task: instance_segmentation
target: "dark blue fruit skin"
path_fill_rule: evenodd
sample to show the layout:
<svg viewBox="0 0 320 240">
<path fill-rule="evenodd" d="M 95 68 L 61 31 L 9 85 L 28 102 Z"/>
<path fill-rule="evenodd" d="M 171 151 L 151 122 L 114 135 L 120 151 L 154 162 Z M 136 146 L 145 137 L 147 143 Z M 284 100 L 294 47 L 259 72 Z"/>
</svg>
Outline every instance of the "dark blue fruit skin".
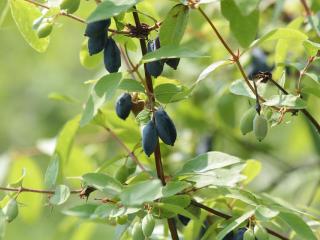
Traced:
<svg viewBox="0 0 320 240">
<path fill-rule="evenodd" d="M 118 116 L 120 118 L 124 120 L 128 117 L 131 111 L 132 107 L 132 100 L 131 95 L 127 93 L 123 93 L 123 94 L 119 96 L 116 102 L 116 113 Z"/>
<path fill-rule="evenodd" d="M 163 61 L 159 60 L 157 61 L 155 61 L 147 63 L 146 66 L 147 72 L 154 77 L 156 77 L 160 76 L 163 71 L 164 63 Z M 160 48 L 160 42 L 158 37 L 157 39 L 156 39 L 152 41 L 148 42 L 148 52 L 153 52 Z"/>
<path fill-rule="evenodd" d="M 175 126 L 173 122 L 167 114 L 163 109 L 160 109 L 156 111 L 154 115 L 155 117 L 155 121 L 158 134 L 160 138 L 165 144 L 173 146 L 176 140 L 177 136 L 177 134 Z"/>
<path fill-rule="evenodd" d="M 224 240 L 233 240 L 234 238 L 234 234 L 232 231 L 228 233 L 223 239 Z"/>
<path fill-rule="evenodd" d="M 269 66 L 268 67 L 266 60 L 267 62 L 267 55 L 259 48 L 255 48 L 252 52 L 251 60 L 252 62 L 248 70 L 248 75 L 250 79 L 254 79 L 252 78 L 259 72 L 268 72 L 272 70 L 274 68 Z"/>
<path fill-rule="evenodd" d="M 85 36 L 89 37 L 93 37 L 98 36 L 102 34 L 106 34 L 109 27 L 111 23 L 111 20 L 109 19 L 105 19 L 107 20 L 103 20 L 94 22 L 88 24 L 85 31 Z"/>
<path fill-rule="evenodd" d="M 142 146 L 145 153 L 148 157 L 154 152 L 158 141 L 158 136 L 156 128 L 154 123 L 151 119 L 143 129 L 142 132 Z"/>
<path fill-rule="evenodd" d="M 104 62 L 106 70 L 110 73 L 113 73 L 118 72 L 119 69 L 121 65 L 121 58 L 120 51 L 114 40 L 112 38 L 108 38 L 105 45 L 104 52 Z"/>
<path fill-rule="evenodd" d="M 105 34 L 102 34 L 97 36 L 91 37 L 89 38 L 88 43 L 88 49 L 90 56 L 97 54 L 103 50 L 105 46 L 106 36 Z"/>
<path fill-rule="evenodd" d="M 173 59 L 168 59 L 166 60 L 166 64 L 175 70 L 177 70 L 180 60 L 180 58 L 171 58 Z"/>
<path fill-rule="evenodd" d="M 234 237 L 233 236 L 233 240 L 243 240 L 243 236 L 247 229 L 245 228 L 241 228 L 239 229 L 238 229 Z"/>
<path fill-rule="evenodd" d="M 182 215 L 178 214 L 178 218 L 183 225 L 186 226 L 187 226 L 190 221 L 190 218 L 186 217 Z"/>
</svg>

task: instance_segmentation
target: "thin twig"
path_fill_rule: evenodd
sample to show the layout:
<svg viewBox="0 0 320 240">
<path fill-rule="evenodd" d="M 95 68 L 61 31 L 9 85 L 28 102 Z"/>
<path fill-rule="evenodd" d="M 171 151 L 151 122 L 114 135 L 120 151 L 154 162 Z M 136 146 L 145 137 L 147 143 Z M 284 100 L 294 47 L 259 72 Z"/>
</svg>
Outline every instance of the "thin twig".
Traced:
<svg viewBox="0 0 320 240">
<path fill-rule="evenodd" d="M 232 216 L 219 211 L 209 207 L 201 203 L 197 202 L 193 200 L 192 199 L 191 204 L 204 210 L 216 216 L 226 219 L 231 219 L 232 217 Z M 268 228 L 266 228 L 267 232 L 272 235 L 280 239 L 284 240 L 288 240 L 290 239 L 286 237 L 277 232 L 274 231 Z"/>
<path fill-rule="evenodd" d="M 139 166 L 141 170 L 147 172 L 145 168 L 142 164 L 138 159 L 136 156 L 126 145 L 110 128 L 106 127 L 103 128 L 107 131 L 108 131 L 114 140 L 119 143 L 119 144 L 128 154 L 133 161 Z"/>
<path fill-rule="evenodd" d="M 252 92 L 255 93 L 254 88 L 249 81 L 249 79 L 246 74 L 240 62 L 239 56 L 235 55 L 234 53 L 226 42 L 213 23 L 203 10 L 199 7 L 198 9 L 203 16 L 212 28 L 215 33 L 221 42 L 222 44 L 230 54 L 232 57 L 232 59 L 236 64 L 238 68 L 246 83 Z M 319 135 L 320 133 L 320 125 L 317 121 L 307 110 L 303 109 L 299 110 L 304 113 L 304 114 L 315 127 L 317 130 Z M 265 102 L 264 98 L 260 96 L 257 96 L 261 102 Z"/>
<path fill-rule="evenodd" d="M 125 44 L 125 54 L 130 66 L 131 66 L 132 69 L 134 69 L 134 71 L 137 75 L 142 84 L 146 87 L 145 79 L 142 76 L 138 70 L 138 69 L 133 63 L 128 52 L 127 46 Z"/>
<path fill-rule="evenodd" d="M 60 11 L 58 15 L 65 16 L 69 18 L 73 19 L 81 23 L 87 24 L 85 20 L 79 17 L 72 14 L 68 14 L 68 13 L 64 11 Z M 112 29 L 108 29 L 109 32 L 115 34 L 120 34 L 125 35 L 129 37 L 134 37 L 136 36 L 132 36 L 131 31 L 127 30 L 124 31 Z M 32 4 L 49 10 L 50 8 L 50 7 L 44 4 L 31 0 L 23 0 L 25 1 Z M 154 25 L 149 27 L 148 30 L 148 31 L 152 31 L 157 29 L 160 27 L 161 23 L 162 22 L 156 22 Z M 98 1 L 99 3 L 101 2 L 99 1 Z"/>
<path fill-rule="evenodd" d="M 54 194 L 55 192 L 56 191 L 50 190 L 42 190 L 27 188 L 23 187 L 17 188 L 4 187 L 0 187 L 0 191 L 7 191 L 20 193 L 25 192 L 37 193 L 42 194 Z M 82 191 L 82 189 L 78 189 L 80 190 L 73 190 L 69 192 L 72 194 L 80 194 Z"/>
<path fill-rule="evenodd" d="M 160 179 L 163 185 L 167 185 L 166 184 L 163 167 L 161 158 L 161 154 L 159 142 L 159 139 L 157 139 L 157 143 L 154 154 L 157 173 L 158 178 Z M 153 93 L 153 85 L 151 76 L 146 69 L 146 64 L 144 64 L 144 69 L 147 88 L 148 97 L 151 104 L 151 107 L 153 111 L 155 100 Z M 179 240 L 179 239 L 176 226 L 175 221 L 174 219 L 167 219 L 167 221 L 171 235 L 172 239 L 175 240 Z M 136 27 L 141 29 L 142 28 L 138 13 L 135 11 L 133 11 L 133 16 L 135 23 Z M 139 39 L 140 43 L 141 50 L 143 55 L 147 54 L 147 47 L 146 43 L 144 39 Z M 136 10 L 135 6 L 134 9 Z"/>
<path fill-rule="evenodd" d="M 308 110 L 304 109 L 300 109 L 300 110 L 307 118 L 312 124 L 316 129 L 319 134 L 320 134 L 320 124 L 318 122 L 312 115 Z M 286 95 L 290 94 L 281 86 L 275 81 L 273 79 L 269 79 L 269 81 L 275 85 L 280 91 Z"/>
</svg>

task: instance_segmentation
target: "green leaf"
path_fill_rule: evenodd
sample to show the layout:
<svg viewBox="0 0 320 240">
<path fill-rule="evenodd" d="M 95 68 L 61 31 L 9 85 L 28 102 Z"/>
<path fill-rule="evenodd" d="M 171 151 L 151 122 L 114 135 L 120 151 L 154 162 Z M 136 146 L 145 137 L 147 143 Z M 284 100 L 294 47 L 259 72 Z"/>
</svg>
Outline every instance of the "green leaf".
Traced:
<svg viewBox="0 0 320 240">
<path fill-rule="evenodd" d="M 97 111 L 95 108 L 94 97 L 91 95 L 90 94 L 88 101 L 86 103 L 85 108 L 82 114 L 82 117 L 80 122 L 80 126 L 82 127 L 90 122 L 93 118 L 96 115 Z"/>
<path fill-rule="evenodd" d="M 72 119 L 67 122 L 63 127 L 58 136 L 56 146 L 55 153 L 57 153 L 61 162 L 62 163 L 66 163 L 68 160 L 73 144 L 75 136 L 79 128 L 79 126 L 80 116 L 78 115 Z"/>
<path fill-rule="evenodd" d="M 182 169 L 179 173 L 181 176 L 181 174 L 197 172 L 200 173 L 200 172 L 204 172 L 229 166 L 240 162 L 241 160 L 238 158 L 221 152 L 213 151 L 214 152 L 209 152 L 198 156 L 192 159 L 185 163 Z"/>
<path fill-rule="evenodd" d="M 4 239 L 5 235 L 5 231 L 6 225 L 7 223 L 6 218 L 4 214 L 0 208 L 0 240 Z"/>
<path fill-rule="evenodd" d="M 159 208 L 162 209 L 172 212 L 176 214 L 179 214 L 189 218 L 195 221 L 199 221 L 199 219 L 194 215 L 185 209 L 177 205 L 165 203 L 155 203 L 154 205 Z"/>
<path fill-rule="evenodd" d="M 289 225 L 291 229 L 292 229 L 296 232 L 299 237 L 299 239 L 308 240 L 317 240 L 317 238 L 314 234 L 310 228 L 301 217 L 293 213 L 285 212 L 281 212 L 279 215 L 279 217 Z"/>
<path fill-rule="evenodd" d="M 58 180 L 60 172 L 60 163 L 59 156 L 56 154 L 54 154 L 50 162 L 45 174 L 45 186 L 50 189 L 55 186 Z"/>
<path fill-rule="evenodd" d="M 170 11 L 163 22 L 160 28 L 159 38 L 162 46 L 171 45 L 179 45 L 180 42 L 184 34 L 187 25 L 189 14 L 189 9 L 188 7 L 181 4 L 177 4 L 179 5 L 174 6 Z"/>
<path fill-rule="evenodd" d="M 243 15 L 248 15 L 257 8 L 260 2 L 260 0 L 238 0 L 235 2 L 238 7 Z"/>
<path fill-rule="evenodd" d="M 34 20 L 41 16 L 41 12 L 38 7 L 23 0 L 10 0 L 10 5 L 12 16 L 20 32 L 29 45 L 37 51 L 40 52 L 45 52 L 48 46 L 49 42 L 49 38 L 39 39 L 36 33 L 32 28 Z"/>
<path fill-rule="evenodd" d="M 235 219 L 231 219 L 229 224 L 218 234 L 216 239 L 219 240 L 223 240 L 223 239 L 227 234 L 235 229 L 249 218 L 254 215 L 254 210 L 250 210 L 252 211 L 247 212 L 240 217 Z"/>
<path fill-rule="evenodd" d="M 157 180 L 150 180 L 130 185 L 123 190 L 120 195 L 121 203 L 127 206 L 135 206 L 143 204 L 143 203 L 152 201 L 161 197 L 162 195 L 162 185 L 160 181 L 161 180 L 155 179 Z"/>
<path fill-rule="evenodd" d="M 251 90 L 244 80 L 240 79 L 237 80 L 233 82 L 232 83 L 229 88 L 230 92 L 236 95 L 238 95 L 248 97 L 254 99 L 256 98 L 254 93 Z M 258 84 L 257 89 L 258 87 L 258 93 L 262 96 L 265 91 L 267 86 L 266 84 Z M 252 86 L 253 86 L 252 82 L 251 85 Z"/>
<path fill-rule="evenodd" d="M 195 84 L 197 84 L 201 81 L 209 76 L 209 74 L 210 74 L 220 67 L 226 65 L 230 63 L 229 61 L 217 61 L 219 62 L 215 62 L 210 65 L 201 72 Z"/>
<path fill-rule="evenodd" d="M 116 180 L 112 177 L 105 174 L 99 173 L 89 173 L 82 176 L 83 181 L 89 186 L 91 186 L 101 191 L 106 194 L 111 196 L 115 196 L 119 194 L 121 192 L 122 188 L 122 187 L 121 183 Z"/>
<path fill-rule="evenodd" d="M 55 191 L 54 195 L 50 198 L 49 202 L 53 205 L 60 205 L 66 202 L 70 196 L 70 188 L 65 185 L 58 185 L 55 190 Z"/>
<path fill-rule="evenodd" d="M 256 160 L 251 159 L 246 161 L 246 166 L 244 170 L 241 172 L 247 177 L 246 180 L 242 183 L 246 185 L 248 184 L 257 176 L 258 176 L 261 171 L 262 167 L 260 162 Z"/>
<path fill-rule="evenodd" d="M 320 44 L 318 43 L 313 42 L 309 40 L 305 40 L 303 43 L 303 45 L 305 48 L 309 56 L 315 56 L 320 49 Z"/>
<path fill-rule="evenodd" d="M 309 77 L 311 79 L 318 84 L 320 84 L 320 77 L 315 73 L 305 73 L 305 76 Z"/>
<path fill-rule="evenodd" d="M 62 101 L 68 103 L 76 103 L 77 101 L 77 100 L 73 98 L 63 94 L 55 92 L 53 92 L 48 95 L 48 97 L 49 99 L 58 101 Z"/>
<path fill-rule="evenodd" d="M 194 182 L 195 186 L 195 187 L 200 188 L 205 187 L 210 185 L 215 186 L 220 186 L 235 187 L 236 184 L 244 180 L 245 178 L 242 174 L 241 176 L 241 171 L 244 165 L 238 165 L 240 166 L 235 165 L 235 167 L 230 169 L 220 169 L 212 170 L 208 172 L 200 172 L 202 173 L 197 172 L 196 175 L 191 175 L 191 177 L 188 177 L 187 180 L 190 181 Z"/>
<path fill-rule="evenodd" d="M 169 197 L 165 197 L 161 198 L 161 202 L 164 203 L 172 204 L 173 205 L 177 205 L 183 208 L 188 207 L 190 205 L 191 201 L 191 197 L 189 195 L 183 194 L 185 195 L 180 194 L 178 195 L 173 195 Z"/>
<path fill-rule="evenodd" d="M 275 63 L 277 67 L 273 74 L 274 78 L 275 79 L 279 79 L 282 74 L 284 70 L 284 67 L 282 66 L 278 66 L 278 63 L 284 62 L 286 59 L 290 45 L 290 40 L 283 39 L 279 39 L 276 45 L 275 50 Z M 294 29 L 298 30 L 300 28 L 304 21 L 304 17 L 299 17 L 295 19 L 288 24 L 287 28 Z"/>
<path fill-rule="evenodd" d="M 257 206 L 255 214 L 258 220 L 262 221 L 266 221 L 266 222 L 271 220 L 272 218 L 276 217 L 279 213 L 279 211 L 271 209 L 265 206 L 260 205 L 258 206 Z"/>
<path fill-rule="evenodd" d="M 234 0 L 221 0 L 221 11 L 225 18 L 229 21 L 231 30 L 233 34 L 236 38 L 242 47 L 248 47 L 256 37 L 257 32 L 259 23 L 259 10 L 251 11 L 249 15 L 243 15 L 240 8 L 236 4 Z"/>
<path fill-rule="evenodd" d="M 91 216 L 92 219 L 104 219 L 108 218 L 111 214 L 117 207 L 115 204 L 107 203 L 106 204 L 98 206 L 95 210 L 94 212 Z"/>
<path fill-rule="evenodd" d="M 293 109 L 302 109 L 306 108 L 307 104 L 307 103 L 298 96 L 290 95 L 276 95 L 267 100 L 263 104 L 267 106 L 286 107 Z"/>
<path fill-rule="evenodd" d="M 187 98 L 191 91 L 189 88 L 179 85 L 169 83 L 166 83 L 158 85 L 154 88 L 154 93 L 157 100 L 162 103 L 167 104 L 167 103 L 179 101 Z"/>
<path fill-rule="evenodd" d="M 22 170 L 21 176 L 18 178 L 13 182 L 9 184 L 11 188 L 12 187 L 17 188 L 22 186 L 24 178 L 25 178 L 26 174 L 26 170 L 24 167 Z"/>
<path fill-rule="evenodd" d="M 87 47 L 88 40 L 86 39 L 82 42 L 81 49 L 79 55 L 80 62 L 82 66 L 88 69 L 92 69 L 98 67 L 101 63 L 103 61 L 103 57 L 102 53 L 97 54 L 90 56 L 89 52 L 88 51 L 88 45 Z"/>
<path fill-rule="evenodd" d="M 81 127 L 89 123 L 94 117 L 97 113 L 100 107 L 102 107 L 105 102 L 111 99 L 114 95 L 117 89 L 118 88 L 123 76 L 122 73 L 112 73 L 104 76 L 98 80 L 93 88 L 90 96 L 87 103 L 81 119 L 80 124 Z"/>
<path fill-rule="evenodd" d="M 105 101 L 110 100 L 113 96 L 113 95 L 117 88 L 122 78 L 122 74 L 120 73 L 112 73 L 107 75 L 106 75 L 98 80 L 94 87 L 94 90 L 97 96 L 101 98 L 102 97 L 104 97 Z"/>
<path fill-rule="evenodd" d="M 158 60 L 162 59 L 175 58 L 193 58 L 208 57 L 206 56 L 205 56 L 199 52 L 188 47 L 180 46 L 168 45 L 160 48 L 153 52 L 151 52 L 143 56 L 142 61 L 142 63 L 152 62 Z"/>
<path fill-rule="evenodd" d="M 145 92 L 145 90 L 142 84 L 139 82 L 135 80 L 131 79 L 124 79 L 120 81 L 119 89 L 125 90 L 131 92 Z"/>
<path fill-rule="evenodd" d="M 94 213 L 96 209 L 99 205 L 93 204 L 84 204 L 82 205 L 76 206 L 69 209 L 63 211 L 64 214 L 70 216 L 82 218 L 90 218 L 93 213 Z"/>
<path fill-rule="evenodd" d="M 282 39 L 289 40 L 290 44 L 293 43 L 296 45 L 297 43 L 301 43 L 308 39 L 308 36 L 302 32 L 298 30 L 289 28 L 278 28 L 274 30 L 273 30 L 266 34 L 262 37 L 253 42 L 250 46 L 251 49 L 259 44 L 269 41 L 277 40 Z"/>
<path fill-rule="evenodd" d="M 127 11 L 130 8 L 135 5 L 140 1 L 138 0 L 106 0 L 102 2 L 101 2 L 91 14 L 87 19 L 88 23 L 97 21 L 110 18 L 118 15 L 122 13 Z"/>
<path fill-rule="evenodd" d="M 185 189 L 191 186 L 191 184 L 183 181 L 169 181 L 166 186 L 163 187 L 162 192 L 163 197 L 168 197 L 176 194 L 179 193 Z"/>
</svg>

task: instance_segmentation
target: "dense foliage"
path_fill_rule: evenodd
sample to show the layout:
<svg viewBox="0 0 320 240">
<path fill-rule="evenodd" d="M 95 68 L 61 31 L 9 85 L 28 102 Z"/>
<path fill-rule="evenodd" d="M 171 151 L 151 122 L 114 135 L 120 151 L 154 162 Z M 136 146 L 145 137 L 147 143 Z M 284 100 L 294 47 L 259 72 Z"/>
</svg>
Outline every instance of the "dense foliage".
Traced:
<svg viewBox="0 0 320 240">
<path fill-rule="evenodd" d="M 253 239 L 320 239 L 319 205 L 320 167 L 320 111 L 319 106 L 320 90 L 319 69 L 320 5 L 318 1 L 226 0 L 177 0 L 165 1 L 141 0 L 61 0 L 8 0 L 0 3 L 1 55 L 1 85 L 10 86 L 4 96 L 9 106 L 3 109 L 4 123 L 0 129 L 3 154 L 0 159 L 1 172 L 0 239 L 95 239 L 216 239 L 220 240 Z M 31 48 L 25 47 L 13 29 L 17 29 Z M 44 98 L 47 93 L 52 101 L 49 105 Z M 43 55 L 28 52 L 32 48 Z M 31 90 L 20 95 L 24 88 Z M 79 50 L 80 63 L 76 59 Z"/>
</svg>

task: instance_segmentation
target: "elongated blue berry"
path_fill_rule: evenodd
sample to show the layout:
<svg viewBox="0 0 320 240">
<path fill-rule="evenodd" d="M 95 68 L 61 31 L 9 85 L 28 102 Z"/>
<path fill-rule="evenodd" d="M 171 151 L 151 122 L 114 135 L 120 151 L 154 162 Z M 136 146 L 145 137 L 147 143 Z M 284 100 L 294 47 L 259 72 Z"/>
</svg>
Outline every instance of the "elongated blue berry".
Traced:
<svg viewBox="0 0 320 240">
<path fill-rule="evenodd" d="M 102 34 L 97 36 L 91 37 L 89 38 L 88 43 L 88 50 L 90 55 L 92 55 L 97 54 L 103 50 L 105 46 L 106 36 L 105 34 Z"/>
<path fill-rule="evenodd" d="M 165 144 L 173 146 L 176 140 L 177 136 L 177 134 L 175 126 L 173 122 L 167 114 L 163 109 L 160 109 L 156 111 L 154 115 L 155 117 L 155 121 L 158 134 L 160 138 Z"/>
<path fill-rule="evenodd" d="M 120 118 L 124 120 L 128 117 L 132 108 L 132 100 L 131 95 L 127 93 L 123 93 L 123 94 L 119 96 L 116 102 L 116 113 L 118 116 Z"/>
<path fill-rule="evenodd" d="M 142 132 L 142 146 L 144 151 L 147 156 L 150 156 L 155 150 L 157 144 L 158 138 L 157 130 L 153 121 L 151 120 L 143 127 Z"/>
<path fill-rule="evenodd" d="M 167 59 L 165 63 L 169 66 L 175 70 L 177 69 L 180 62 L 180 58 L 174 58 L 170 59 Z"/>
<path fill-rule="evenodd" d="M 118 72 L 119 69 L 121 65 L 121 58 L 120 51 L 117 45 L 113 39 L 112 38 L 108 38 L 105 45 L 104 52 L 104 62 L 106 70 L 110 73 L 113 73 Z"/>
<path fill-rule="evenodd" d="M 85 31 L 85 36 L 89 37 L 93 37 L 98 36 L 102 34 L 107 34 L 108 29 L 111 23 L 111 20 L 109 19 L 105 19 L 107 20 L 102 20 L 94 22 L 88 24 Z"/>
<path fill-rule="evenodd" d="M 153 76 L 153 77 L 157 77 L 161 75 L 162 71 L 163 71 L 164 63 L 162 60 L 155 60 L 157 61 L 150 62 L 146 64 L 146 68 L 149 74 Z M 160 48 L 160 42 L 159 38 L 156 38 L 155 40 L 148 42 L 148 52 L 153 52 Z"/>
</svg>

